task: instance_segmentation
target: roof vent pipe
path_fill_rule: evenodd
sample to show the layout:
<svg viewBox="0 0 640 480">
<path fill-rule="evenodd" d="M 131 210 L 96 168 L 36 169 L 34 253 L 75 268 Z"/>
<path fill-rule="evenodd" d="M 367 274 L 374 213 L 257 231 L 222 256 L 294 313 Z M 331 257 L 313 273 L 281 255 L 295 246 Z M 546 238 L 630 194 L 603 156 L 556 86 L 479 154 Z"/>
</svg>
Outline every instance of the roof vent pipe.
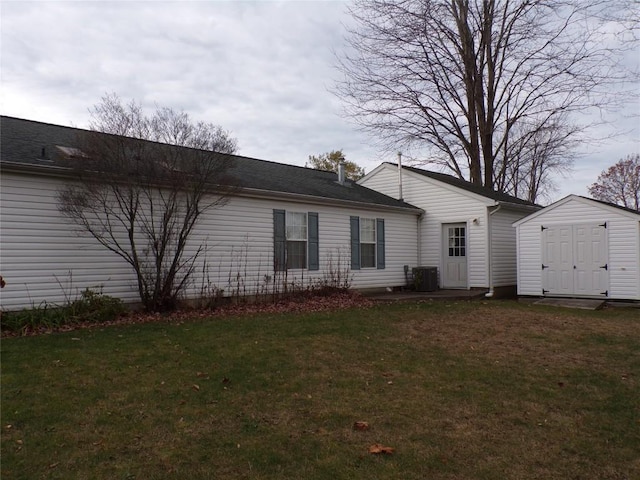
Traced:
<svg viewBox="0 0 640 480">
<path fill-rule="evenodd" d="M 340 161 L 338 165 L 338 183 L 342 185 L 345 183 L 345 166 L 344 159 L 340 159 Z"/>
<path fill-rule="evenodd" d="M 403 196 L 402 175 L 402 152 L 398 152 L 398 196 L 399 200 L 403 201 Z"/>
</svg>

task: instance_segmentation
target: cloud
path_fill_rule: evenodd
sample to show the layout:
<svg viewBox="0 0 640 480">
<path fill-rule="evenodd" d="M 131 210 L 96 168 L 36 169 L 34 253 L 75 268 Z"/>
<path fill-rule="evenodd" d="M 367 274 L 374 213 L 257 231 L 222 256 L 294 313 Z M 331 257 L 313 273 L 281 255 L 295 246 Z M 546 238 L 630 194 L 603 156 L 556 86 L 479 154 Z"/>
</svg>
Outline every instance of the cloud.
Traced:
<svg viewBox="0 0 640 480">
<path fill-rule="evenodd" d="M 383 160 L 395 161 L 395 156 L 382 156 L 374 146 L 374 141 L 341 116 L 342 104 L 330 91 L 337 74 L 333 52 L 343 49 L 344 23 L 349 23 L 345 3 L 332 1 L 316 2 L 66 2 L 3 2 L 1 23 L 2 47 L 2 114 L 86 128 L 89 117 L 88 108 L 97 103 L 105 93 L 116 93 L 124 100 L 135 99 L 150 109 L 159 104 L 185 110 L 195 119 L 217 123 L 238 138 L 241 154 L 271 160 L 304 165 L 308 156 L 343 148 L 348 159 L 364 166 L 368 172 Z M 591 157 L 577 168 L 580 184 L 628 153 L 609 146 L 614 155 Z M 624 149 L 638 147 L 638 129 L 624 137 Z M 578 182 L 563 182 L 574 186 Z"/>
</svg>

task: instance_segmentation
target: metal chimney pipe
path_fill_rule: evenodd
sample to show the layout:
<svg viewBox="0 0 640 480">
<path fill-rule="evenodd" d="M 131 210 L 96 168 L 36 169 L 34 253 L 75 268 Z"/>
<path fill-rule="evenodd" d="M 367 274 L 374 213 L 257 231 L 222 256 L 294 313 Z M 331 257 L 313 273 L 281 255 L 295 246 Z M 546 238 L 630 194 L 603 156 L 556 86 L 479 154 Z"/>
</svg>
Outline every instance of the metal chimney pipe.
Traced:
<svg viewBox="0 0 640 480">
<path fill-rule="evenodd" d="M 398 188 L 399 200 L 403 201 L 403 195 L 402 174 L 402 152 L 398 152 Z"/>
<path fill-rule="evenodd" d="M 338 181 L 341 185 L 345 183 L 345 164 L 343 160 L 341 160 L 338 165 Z"/>
</svg>

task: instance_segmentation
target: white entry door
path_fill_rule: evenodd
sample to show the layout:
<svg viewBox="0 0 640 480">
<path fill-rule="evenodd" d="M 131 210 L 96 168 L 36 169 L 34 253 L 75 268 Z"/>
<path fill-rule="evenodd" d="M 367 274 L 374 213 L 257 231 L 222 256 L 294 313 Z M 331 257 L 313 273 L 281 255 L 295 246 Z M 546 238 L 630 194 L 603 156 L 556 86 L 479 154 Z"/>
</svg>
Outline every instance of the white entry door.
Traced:
<svg viewBox="0 0 640 480">
<path fill-rule="evenodd" d="M 584 296 L 607 296 L 608 284 L 608 252 L 606 230 L 606 224 L 585 224 L 583 225 L 557 226 L 543 226 L 542 235 L 542 276 L 543 294 L 575 295 Z"/>
<path fill-rule="evenodd" d="M 458 224 L 443 224 L 443 267 L 441 275 L 441 284 L 442 288 L 467 288 L 467 249 L 466 223 L 460 223 Z"/>
</svg>

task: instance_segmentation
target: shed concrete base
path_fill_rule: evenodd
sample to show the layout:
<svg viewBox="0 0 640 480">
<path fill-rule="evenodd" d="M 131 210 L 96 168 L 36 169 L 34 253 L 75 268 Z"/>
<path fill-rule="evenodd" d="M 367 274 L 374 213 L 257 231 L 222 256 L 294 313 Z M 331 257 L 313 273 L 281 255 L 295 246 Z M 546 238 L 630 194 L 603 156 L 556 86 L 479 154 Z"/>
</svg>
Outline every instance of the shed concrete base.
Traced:
<svg viewBox="0 0 640 480">
<path fill-rule="evenodd" d="M 532 303 L 538 305 L 546 305 L 589 310 L 597 310 L 601 308 L 605 305 L 606 301 L 598 299 L 587 299 L 565 298 L 544 298 L 533 301 Z"/>
</svg>

